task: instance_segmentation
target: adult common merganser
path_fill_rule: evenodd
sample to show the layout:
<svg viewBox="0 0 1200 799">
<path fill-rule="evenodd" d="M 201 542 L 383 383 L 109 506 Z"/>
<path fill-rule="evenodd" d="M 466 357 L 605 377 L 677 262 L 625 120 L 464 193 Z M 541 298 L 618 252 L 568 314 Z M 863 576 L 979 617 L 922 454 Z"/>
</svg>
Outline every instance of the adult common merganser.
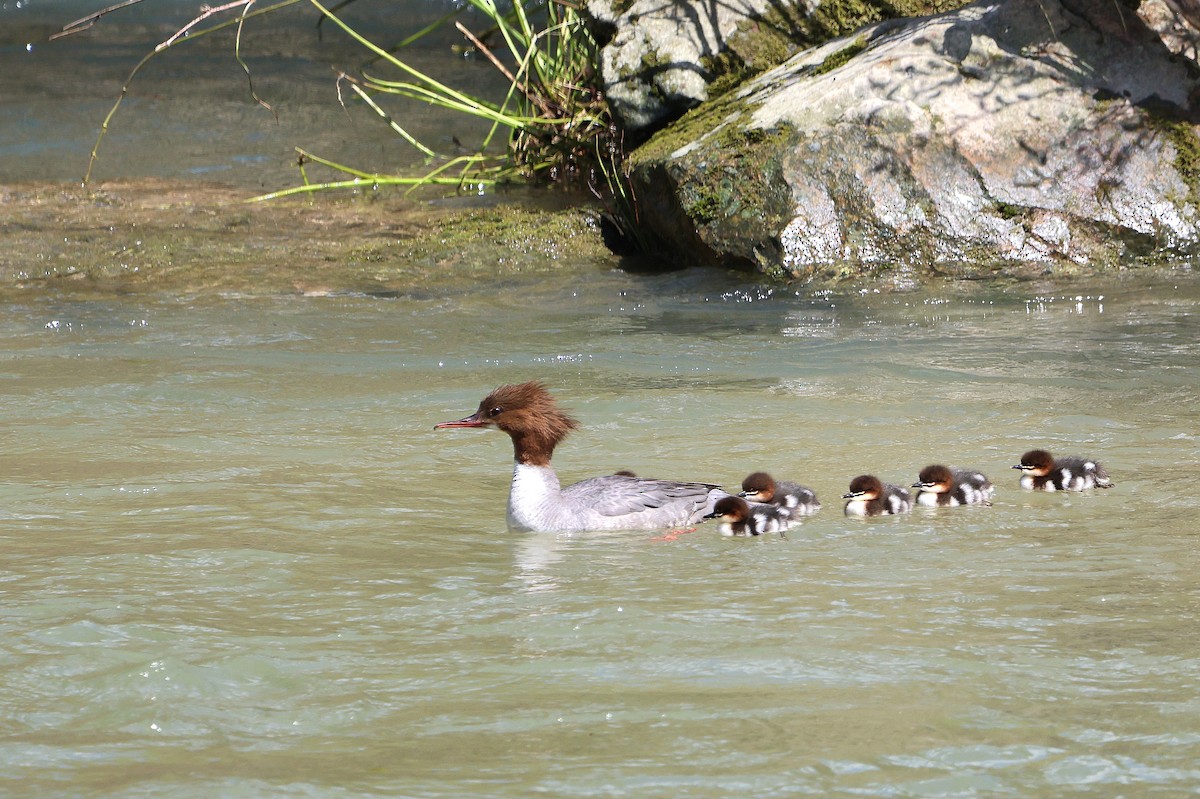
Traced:
<svg viewBox="0 0 1200 799">
<path fill-rule="evenodd" d="M 911 486 L 919 489 L 916 499 L 917 504 L 930 507 L 975 504 L 989 504 L 994 492 L 994 486 L 986 476 L 978 471 L 948 467 L 944 465 L 936 464 L 925 467 L 919 474 L 918 481 Z"/>
<path fill-rule="evenodd" d="M 742 490 L 737 496 L 759 503 L 768 503 L 788 510 L 789 516 L 810 515 L 816 512 L 821 506 L 815 494 L 811 489 L 789 481 L 776 481 L 767 472 L 753 472 L 742 481 Z"/>
<path fill-rule="evenodd" d="M 719 530 L 723 536 L 755 536 L 765 533 L 782 533 L 790 527 L 791 517 L 786 509 L 772 504 L 758 504 L 752 505 L 739 496 L 726 496 L 716 502 L 712 512 L 704 517 L 721 519 Z"/>
<path fill-rule="evenodd" d="M 460 420 L 437 424 L 434 429 L 495 426 L 512 437 L 515 461 L 506 517 L 511 530 L 550 532 L 653 529 L 700 523 L 720 498 L 731 496 L 716 484 L 648 479 L 621 473 L 588 479 L 563 488 L 550 464 L 554 449 L 579 423 L 559 407 L 543 383 L 537 381 L 499 387 L 483 399 L 475 413 Z"/>
<path fill-rule="evenodd" d="M 889 483 L 884 483 L 874 475 L 860 475 L 853 479 L 849 486 L 849 491 L 842 497 L 848 500 L 844 510 L 846 515 L 873 516 L 897 514 L 912 511 L 912 497 L 905 488 Z"/>
<path fill-rule="evenodd" d="M 1022 456 L 1019 464 L 1011 467 L 1022 471 L 1020 485 L 1026 489 L 1050 491 L 1081 491 L 1095 487 L 1109 488 L 1115 485 L 1102 465 L 1095 460 L 1074 456 L 1055 458 L 1045 450 L 1036 449 L 1027 452 Z"/>
</svg>

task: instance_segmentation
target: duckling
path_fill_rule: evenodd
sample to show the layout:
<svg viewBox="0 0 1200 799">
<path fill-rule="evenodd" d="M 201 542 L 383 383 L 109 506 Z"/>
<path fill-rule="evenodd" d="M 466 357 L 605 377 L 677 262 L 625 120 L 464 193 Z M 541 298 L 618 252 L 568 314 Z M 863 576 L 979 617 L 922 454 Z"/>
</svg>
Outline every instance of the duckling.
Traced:
<svg viewBox="0 0 1200 799">
<path fill-rule="evenodd" d="M 844 509 L 846 515 L 870 516 L 887 515 L 909 512 L 912 508 L 912 496 L 906 489 L 890 483 L 884 483 L 874 475 L 860 475 L 852 480 L 847 493 L 842 496 L 848 500 Z"/>
<path fill-rule="evenodd" d="M 786 481 L 775 481 L 767 472 L 753 472 L 742 481 L 742 490 L 738 496 L 754 502 L 771 504 L 788 510 L 791 516 L 811 515 L 821 507 L 814 491 L 797 483 Z"/>
<path fill-rule="evenodd" d="M 1020 485 L 1025 489 L 1051 491 L 1082 491 L 1096 487 L 1109 489 L 1115 485 L 1102 465 L 1094 459 L 1073 456 L 1054 458 L 1047 450 L 1035 449 L 1022 454 L 1020 463 L 1011 467 L 1022 471 Z"/>
<path fill-rule="evenodd" d="M 703 518 L 721 518 L 719 529 L 723 536 L 755 536 L 765 533 L 777 532 L 781 534 L 790 527 L 791 519 L 786 509 L 773 505 L 756 503 L 752 505 L 740 497 L 731 495 L 718 500 L 714 506 L 713 512 Z"/>
<path fill-rule="evenodd" d="M 939 464 L 926 466 L 920 473 L 917 481 L 912 487 L 919 489 L 916 499 L 917 504 L 930 507 L 975 504 L 989 504 L 994 492 L 994 486 L 984 474 L 975 470 L 952 468 Z"/>
</svg>

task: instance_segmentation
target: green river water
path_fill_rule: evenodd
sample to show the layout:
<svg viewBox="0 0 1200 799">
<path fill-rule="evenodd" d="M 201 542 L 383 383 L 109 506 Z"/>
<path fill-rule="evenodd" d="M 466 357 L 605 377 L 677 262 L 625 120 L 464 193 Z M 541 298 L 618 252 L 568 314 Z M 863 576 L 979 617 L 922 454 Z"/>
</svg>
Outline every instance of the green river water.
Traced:
<svg viewBox="0 0 1200 799">
<path fill-rule="evenodd" d="M 0 374 L 5 390 L 0 523 L 2 544 L 0 792 L 16 796 L 920 796 L 1183 796 L 1200 790 L 1200 664 L 1193 637 L 1199 610 L 1196 480 L 1200 427 L 1200 286 L 1190 274 L 1116 277 L 1068 286 L 943 284 L 908 292 L 804 294 L 705 269 L 648 277 L 588 264 L 408 297 L 76 297 L 43 293 L 5 302 L 0 329 Z M 502 433 L 431 429 L 468 413 L 495 384 L 543 378 L 584 423 L 554 461 L 565 481 L 628 467 L 641 474 L 735 483 L 759 467 L 815 487 L 825 509 L 782 538 L 723 539 L 710 524 L 668 541 L 653 533 L 560 536 L 507 533 L 503 517 L 512 450 Z M 999 485 L 994 504 L 865 521 L 842 517 L 839 496 L 862 470 L 907 483 L 930 461 L 978 466 Z M 1102 459 L 1118 486 L 1080 495 L 1026 494 L 1010 467 L 1032 445 Z"/>
<path fill-rule="evenodd" d="M 0 7 L 0 386 L 0 795 L 18 797 L 435 797 L 439 799 L 649 797 L 1178 797 L 1200 794 L 1199 570 L 1200 282 L 1189 269 L 1006 283 L 933 282 L 901 291 L 852 286 L 821 292 L 709 268 L 643 275 L 566 245 L 583 237 L 566 230 L 515 243 L 503 218 L 468 243 L 413 204 L 240 204 L 247 195 L 295 183 L 294 144 L 376 169 L 414 160 L 365 109 L 337 107 L 329 68 L 354 56 L 332 36 L 316 41 L 310 16 L 279 35 L 248 30 L 247 57 L 280 122 L 252 102 L 226 42 L 168 57 L 136 83 L 101 152 L 97 178 L 135 183 L 77 189 L 98 126 L 135 61 L 195 11 L 157 18 L 169 4 L 147 4 L 73 42 L 45 43 L 65 12 L 39 2 Z M 736 484 L 758 468 L 814 487 L 825 508 L 781 538 L 723 539 L 710 522 L 687 534 L 513 535 L 503 521 L 513 451 L 502 433 L 432 428 L 465 415 L 498 383 L 543 379 L 583 423 L 554 458 L 564 482 L 627 468 L 643 475 Z M 998 484 L 994 504 L 867 520 L 843 517 L 840 496 L 862 471 L 907 484 L 932 461 L 982 469 Z M 1117 487 L 1070 496 L 1024 493 L 1011 466 L 1032 446 L 1101 459 Z M 463 134 L 443 121 L 404 118 L 437 142 Z M 234 188 L 217 191 L 194 182 L 216 177 Z M 452 62 L 473 82 L 481 64 Z"/>
</svg>

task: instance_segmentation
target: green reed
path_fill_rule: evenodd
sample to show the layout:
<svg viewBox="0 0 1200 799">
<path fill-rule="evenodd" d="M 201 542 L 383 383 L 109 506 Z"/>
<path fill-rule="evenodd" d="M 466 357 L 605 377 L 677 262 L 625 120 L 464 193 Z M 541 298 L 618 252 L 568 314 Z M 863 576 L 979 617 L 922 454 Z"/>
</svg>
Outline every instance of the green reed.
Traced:
<svg viewBox="0 0 1200 799">
<path fill-rule="evenodd" d="M 575 7 L 559 0 L 520 0 L 501 9 L 493 0 L 468 0 L 468 6 L 482 15 L 489 27 L 487 37 L 478 36 L 457 19 L 452 22 L 478 53 L 502 73 L 509 87 L 499 102 L 489 101 L 458 90 L 413 66 L 396 53 L 378 46 L 316 0 L 309 0 L 325 17 L 375 57 L 371 63 L 386 65 L 399 74 L 398 80 L 382 76 L 374 67 L 340 75 L 361 102 L 374 110 L 409 144 L 442 164 L 426 176 L 402 180 L 415 186 L 444 181 L 452 172 L 465 183 L 480 184 L 519 179 L 570 183 L 581 177 L 593 187 L 598 177 L 607 184 L 598 167 L 608 161 L 596 157 L 615 132 L 596 79 L 597 44 Z M 471 156 L 444 157 L 420 141 L 388 114 L 376 98 L 382 95 L 395 95 L 477 118 L 489 124 L 487 132 Z M 435 29 L 432 25 L 404 41 L 398 49 Z M 501 153 L 495 152 L 499 143 L 506 145 Z"/>
<path fill-rule="evenodd" d="M 461 11 L 451 12 L 387 50 L 366 36 L 320 0 L 307 0 L 320 14 L 370 54 L 366 67 L 338 73 L 338 82 L 429 161 L 429 171 L 415 176 L 369 172 L 296 148 L 301 185 L 255 197 L 262 200 L 315 191 L 395 185 L 416 188 L 434 186 L 479 189 L 505 182 L 557 184 L 588 191 L 608 207 L 610 217 L 626 232 L 637 227 L 619 221 L 633 219 L 635 206 L 626 175 L 620 133 L 612 122 L 597 77 L 598 46 L 577 7 L 568 0 L 511 0 L 501 7 L 495 0 L 468 0 L 465 8 L 482 14 L 487 33 L 478 35 L 461 22 Z M 405 47 L 452 23 L 478 55 L 500 71 L 508 87 L 500 100 L 488 100 L 457 89 L 412 65 L 402 57 Z M 236 25 L 235 56 L 246 71 L 253 99 L 273 111 L 254 91 L 252 75 L 240 56 L 242 23 L 306 0 L 285 0 L 258 8 L 249 0 L 215 8 L 209 8 L 144 58 L 133 70 L 103 124 L 91 154 L 84 183 L 89 183 L 102 139 L 137 73 L 158 53 L 192 39 Z M 421 141 L 387 111 L 385 98 L 391 96 L 420 102 L 486 122 L 486 134 L 467 154 L 446 155 Z M 311 181 L 305 165 L 317 164 L 343 176 L 332 181 Z M 216 14 L 232 12 L 234 18 L 219 19 Z"/>
</svg>

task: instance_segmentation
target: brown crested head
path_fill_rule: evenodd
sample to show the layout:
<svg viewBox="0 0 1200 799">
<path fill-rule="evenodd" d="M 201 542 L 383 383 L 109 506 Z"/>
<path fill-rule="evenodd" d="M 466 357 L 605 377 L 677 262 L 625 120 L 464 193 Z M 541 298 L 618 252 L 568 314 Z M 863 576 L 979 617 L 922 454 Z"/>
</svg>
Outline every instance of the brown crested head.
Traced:
<svg viewBox="0 0 1200 799">
<path fill-rule="evenodd" d="M 750 514 L 749 504 L 738 496 L 727 496 L 721 498 L 714 504 L 712 513 L 708 514 L 705 518 L 724 518 L 728 521 L 738 522 L 747 519 Z"/>
<path fill-rule="evenodd" d="M 481 402 L 476 415 L 506 432 L 522 432 L 537 431 L 559 440 L 578 427 L 578 422 L 559 407 L 545 385 L 539 381 L 499 386 Z"/>
<path fill-rule="evenodd" d="M 867 499 L 873 499 L 882 494 L 883 489 L 882 482 L 875 475 L 859 475 L 850 482 L 849 491 L 842 498 L 848 498 L 863 497 Z"/>
<path fill-rule="evenodd" d="M 918 482 L 913 486 L 916 487 L 950 486 L 953 482 L 953 473 L 947 466 L 939 464 L 934 464 L 926 467 L 919 472 Z"/>
<path fill-rule="evenodd" d="M 483 399 L 475 414 L 460 420 L 438 424 L 437 428 L 494 426 L 507 433 L 513 439 L 516 457 L 520 462 L 541 465 L 548 465 L 554 446 L 578 426 L 578 422 L 559 407 L 545 385 L 538 380 L 525 383 L 499 386 Z"/>
<path fill-rule="evenodd" d="M 769 502 L 773 498 L 776 488 L 776 484 L 772 477 L 766 472 L 756 472 L 747 476 L 742 482 L 742 492 L 738 495 L 743 497 L 753 495 L 758 501 Z"/>
<path fill-rule="evenodd" d="M 1021 456 L 1020 463 L 1013 467 L 1037 476 L 1043 476 L 1047 474 L 1053 469 L 1054 463 L 1053 457 L 1047 450 L 1036 449 L 1027 452 Z"/>
</svg>

